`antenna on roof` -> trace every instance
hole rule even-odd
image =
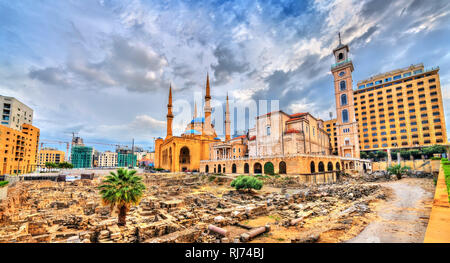
[[[339,45],[342,45],[341,40],[341,35],[339,31],[338,33],[339,41]]]

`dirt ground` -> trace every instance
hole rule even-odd
[[[348,241],[350,243],[419,243],[423,242],[432,205],[434,190],[434,184],[432,179],[412,178],[405,178],[398,181],[381,183],[385,187],[390,188],[392,192],[391,198],[387,201],[378,203],[375,209],[377,216],[360,234]]]

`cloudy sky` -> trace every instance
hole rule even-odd
[[[0,0],[0,94],[15,97],[34,109],[34,125],[41,129],[41,139],[69,141],[72,132],[76,132],[88,142],[119,143],[130,144],[133,137],[140,146],[150,147],[154,137],[165,136],[165,118],[169,82],[173,84],[176,120],[176,133],[180,133],[191,112],[183,115],[186,103],[192,105],[194,97],[201,98],[205,83],[206,73],[210,74],[213,98],[223,102],[227,92],[233,101],[268,99],[279,100],[280,108],[289,113],[308,111],[321,118],[328,119],[329,112],[335,112],[333,84],[330,69],[333,59],[331,52],[338,43],[337,32],[341,32],[343,42],[349,44],[354,65],[353,84],[372,75],[422,62],[426,68],[439,66],[448,129],[450,125],[450,2],[446,0],[398,0],[394,1],[380,0],[250,1],[161,1],[87,0],[83,1],[25,0],[18,1]],[[99,150],[106,146],[94,145]]]

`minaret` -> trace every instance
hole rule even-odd
[[[197,106],[195,101],[194,104],[194,116],[193,117],[194,119],[197,118]]]
[[[172,121],[174,117],[172,111],[172,92],[171,83],[170,85],[169,94],[169,98],[167,106],[168,110],[167,119],[167,134],[166,138],[171,137],[172,137]]]
[[[335,64],[330,67],[334,78],[335,96],[337,118],[336,121],[336,127],[338,150],[338,155],[346,157],[360,158],[360,153],[358,133],[358,124],[355,117],[354,98],[352,84],[352,73],[354,69],[353,63],[349,57],[349,49],[348,45],[343,45],[341,41],[341,37],[339,32],[339,44],[333,51],[335,59]]]
[[[230,127],[231,123],[230,118],[229,101],[228,94],[227,92],[226,103],[225,121],[225,140],[226,142],[230,141],[231,138],[230,133]]]
[[[210,88],[209,77],[209,73],[207,74],[206,87],[205,104],[204,109],[205,123],[204,121],[203,135],[213,135],[211,123],[211,115],[212,109],[210,105],[211,96],[210,95]]]

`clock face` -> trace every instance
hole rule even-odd
[[[339,77],[340,75],[341,77],[345,75],[345,73],[346,72],[342,71],[339,73]]]

